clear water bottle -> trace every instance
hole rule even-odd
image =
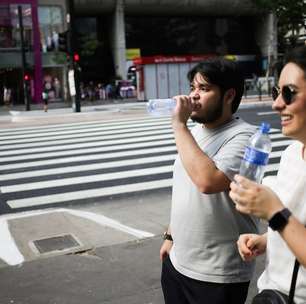
[[[147,103],[147,111],[152,115],[157,116],[170,115],[175,107],[176,105],[176,101],[173,99],[169,98],[167,99],[150,99]]]
[[[239,174],[245,177],[258,183],[260,183],[264,175],[266,166],[268,164],[269,154],[272,148],[270,139],[268,134],[270,129],[270,125],[263,122],[260,127],[258,131],[251,137],[247,146],[245,152],[240,168]]]

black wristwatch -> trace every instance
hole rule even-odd
[[[173,239],[170,233],[169,235],[167,232],[164,232],[163,237],[164,241],[165,240],[173,241]]]
[[[275,231],[280,231],[287,225],[289,218],[291,215],[291,213],[289,209],[285,208],[284,209],[274,214],[270,220],[268,221],[269,225],[269,227],[273,229]]]

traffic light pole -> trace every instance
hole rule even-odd
[[[78,63],[73,61],[74,54],[76,50],[75,38],[75,32],[74,28],[75,23],[74,8],[74,0],[67,0],[67,4],[69,15],[69,23],[67,19],[68,27],[68,36],[69,64],[69,69],[73,70],[75,89],[75,96],[71,97],[73,98],[74,110],[76,112],[81,112],[80,80],[80,74],[79,76],[80,71],[79,68]]]
[[[26,111],[29,111],[30,109],[30,101],[28,80],[25,79],[27,65],[26,62],[25,50],[24,43],[24,32],[23,21],[22,12],[22,8],[19,4],[18,9],[18,15],[20,30],[21,51],[22,67],[22,76],[23,86],[24,100],[26,107]]]

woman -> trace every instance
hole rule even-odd
[[[258,281],[258,290],[269,289],[276,289],[288,295],[295,258],[297,258],[301,265],[299,270],[294,300],[296,304],[306,303],[306,230],[304,226],[306,222],[306,94],[306,45],[292,51],[286,58],[286,63],[281,72],[279,80],[279,88],[274,88],[272,96],[274,100],[273,107],[281,116],[282,134],[297,140],[284,151],[281,159],[279,171],[273,187],[274,192],[264,185],[259,185],[241,176],[235,176],[235,182],[231,183],[230,197],[235,201],[237,210],[243,213],[254,215],[268,221],[270,228],[267,233],[262,235],[248,234],[241,235],[237,243],[240,255],[245,260],[251,260],[255,257],[266,252],[267,256],[266,268]]]

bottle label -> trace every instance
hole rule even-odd
[[[269,154],[265,152],[263,152],[247,146],[245,150],[245,153],[243,159],[248,162],[253,164],[260,165],[266,165],[268,162]]]

